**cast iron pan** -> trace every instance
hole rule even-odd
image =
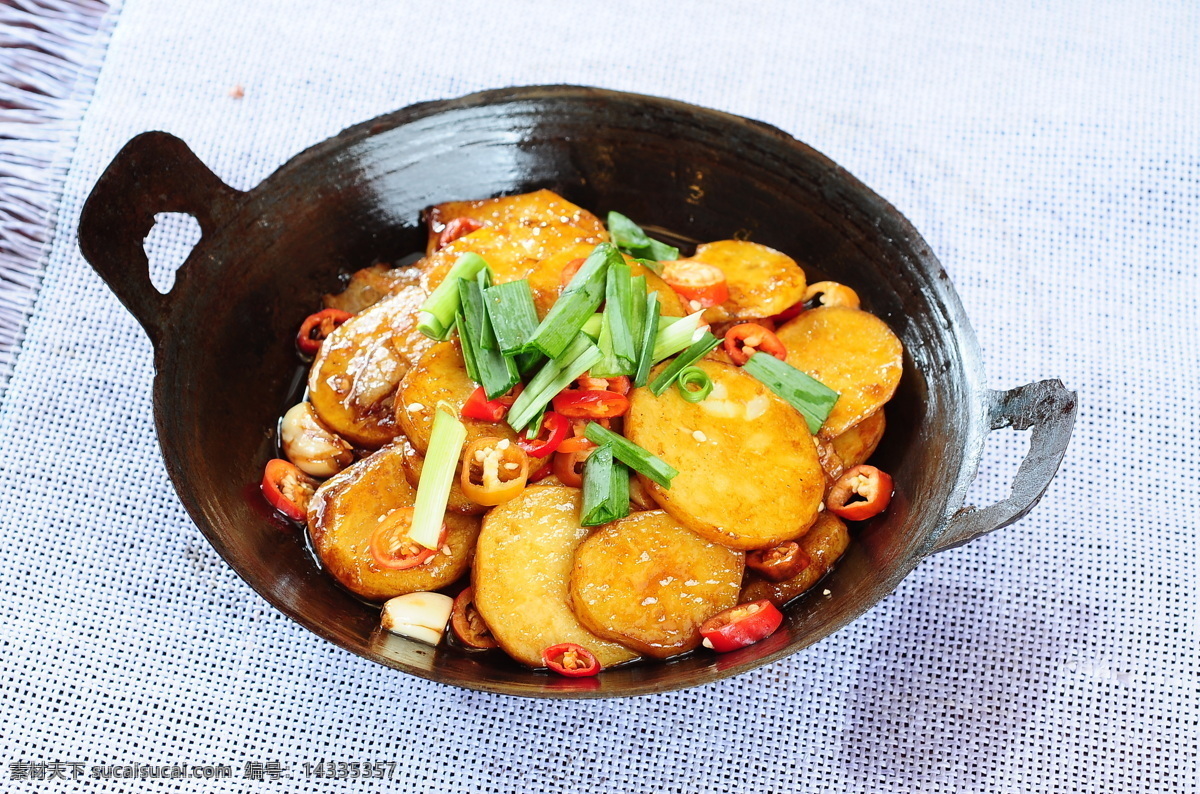
[[[589,88],[554,86],[500,90],[415,105],[358,125],[297,155],[254,189],[243,193],[224,185],[179,139],[160,131],[138,135],[122,149],[97,183],[82,212],[79,243],[86,258],[145,329],[155,348],[154,416],[166,466],[182,501],[211,544],[248,583],[279,610],[332,643],[385,665],[440,682],[485,691],[540,697],[607,697],[659,692],[703,684],[780,659],[833,633],[880,601],[925,557],[1019,520],[1038,502],[1064,455],[1076,411],[1075,395],[1055,379],[998,392],[987,389],[974,334],[942,267],[916,231],[893,207],[829,159],[769,125],[677,102]],[[897,493],[887,514],[858,528],[848,554],[815,592],[790,605],[783,629],[761,644],[719,657],[708,653],[609,671],[595,680],[563,679],[527,670],[496,656],[475,656],[445,647],[435,649],[377,631],[378,612],[348,595],[315,565],[299,532],[283,530],[256,492],[263,466],[274,450],[273,427],[296,393],[295,329],[345,273],[379,260],[397,259],[423,247],[420,210],[438,202],[528,191],[545,187],[601,215],[611,209],[693,241],[746,237],[788,253],[819,274],[847,283],[902,339],[906,352],[904,377],[888,412],[888,434],[875,460],[894,475]],[[1007,499],[979,510],[962,506],[989,430],[1008,427],[1032,430],[1030,448]],[[166,295],[150,283],[143,241],[160,212],[186,212],[198,219],[203,235]]]

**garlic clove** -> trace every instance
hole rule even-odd
[[[381,619],[381,627],[390,632],[436,646],[440,643],[450,617],[454,600],[444,594],[428,592],[416,592],[395,597],[384,603]]]
[[[317,477],[328,477],[338,473],[355,460],[349,444],[326,428],[319,420],[310,402],[302,402],[292,407],[284,416],[280,425],[280,439],[284,454],[291,462],[307,474]]]

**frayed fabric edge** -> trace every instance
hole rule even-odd
[[[50,243],[54,235],[59,204],[83,115],[92,96],[119,5],[96,0],[0,0],[0,400],[4,395],[41,282]]]

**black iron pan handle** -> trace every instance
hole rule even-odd
[[[79,245],[85,258],[139,322],[156,346],[170,315],[175,293],[161,294],[152,284],[143,243],[154,224],[157,212],[186,212],[198,220],[203,238],[213,232],[230,215],[243,194],[227,186],[202,163],[183,141],[165,132],[145,132],[131,139],[108,166],[83,205],[79,230]]]
[[[1047,380],[1004,391],[990,391],[989,399],[990,430],[1011,427],[1021,430],[1032,428],[1029,450],[1014,478],[1011,493],[1006,499],[983,508],[963,507],[952,517],[934,545],[934,552],[959,546],[1020,519],[1034,507],[1047,489],[1065,454],[1077,412],[1077,396],[1058,380]]]

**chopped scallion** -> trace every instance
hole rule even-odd
[[[547,315],[538,326],[529,341],[532,346],[551,358],[556,359],[562,356],[578,335],[581,328],[596,311],[605,297],[607,269],[612,263],[623,264],[623,259],[615,247],[609,243],[600,243],[593,251],[573,277]]]
[[[605,445],[590,453],[584,465],[580,522],[581,526],[594,526],[604,524],[628,516],[630,511],[629,490],[629,470],[614,459],[612,447]]]
[[[685,349],[695,342],[700,330],[705,324],[702,318],[703,310],[681,318],[662,318],[654,346],[652,357],[652,363],[656,363]]]
[[[632,289],[630,268],[622,262],[609,265],[606,286],[605,308],[598,345],[603,355],[591,373],[597,377],[613,377],[633,374],[636,366],[635,344],[632,326]]]
[[[547,361],[534,377],[529,382],[510,408],[507,419],[510,426],[517,432],[523,430],[544,407],[561,391],[595,364],[602,353],[586,336],[578,335],[560,359]]]
[[[414,506],[413,523],[408,537],[425,548],[437,549],[449,495],[467,433],[464,424],[444,406],[439,405],[435,413],[424,465],[419,480]]]
[[[670,488],[670,482],[679,472],[664,461],[626,438],[603,427],[595,422],[589,422],[585,430],[585,437],[599,446],[610,445],[615,458],[665,488]]]
[[[581,328],[581,332],[587,335],[594,341],[598,341],[602,329],[603,313],[597,313],[590,316]]]
[[[838,400],[838,393],[805,373],[770,355],[759,351],[754,353],[743,367],[744,371],[756,378],[781,398],[793,406],[805,419],[811,433],[817,434]]]
[[[675,380],[683,370],[693,365],[716,347],[719,342],[711,333],[705,331],[700,340],[694,343],[674,359],[669,366],[660,373],[650,385],[650,389],[655,396],[661,396]]]
[[[458,286],[459,279],[474,279],[480,271],[487,267],[487,262],[476,253],[464,253],[456,262],[439,286],[435,289],[421,306],[418,316],[418,331],[428,337],[441,341],[447,340],[454,323],[455,315],[459,311],[460,301]]]
[[[692,403],[700,402],[709,396],[713,389],[712,380],[704,370],[696,366],[689,366],[681,371],[677,377],[676,384],[682,398],[686,401]]]
[[[511,356],[524,352],[538,324],[538,320],[530,286],[527,280],[522,279],[501,284],[488,288],[484,294],[485,302],[490,320],[500,349],[505,355]]]
[[[468,377],[475,383],[480,383],[480,376],[477,361],[477,353],[471,339],[464,316],[461,311],[456,314],[455,326],[460,343],[460,347]]]
[[[634,378],[634,386],[643,388],[647,383],[650,370],[653,363],[653,355],[660,322],[665,318],[661,318],[657,292],[651,292],[646,295],[644,312],[645,320],[639,347],[639,356]]]
[[[526,429],[525,437],[528,439],[535,439],[540,434],[546,411],[544,405],[538,412]]]
[[[482,316],[479,325],[479,335],[477,347],[482,350],[494,351],[498,349],[497,341],[488,314],[484,297],[485,291],[492,286],[492,273],[489,266],[478,273],[475,281],[478,289],[479,303]],[[461,285],[460,287],[460,300],[461,298]]]
[[[679,258],[679,249],[649,237],[643,229],[626,216],[617,212],[608,212],[607,224],[611,238],[618,247],[635,257],[649,259],[655,261],[671,261]]]
[[[459,280],[459,288],[462,313],[465,323],[459,330],[465,358],[469,347],[474,359],[478,377],[475,381],[483,386],[487,399],[492,400],[508,392],[519,380],[519,374],[515,363],[500,352],[493,334],[484,301],[483,291],[477,281]],[[486,345],[490,340],[490,348]]]
[[[634,359],[630,375],[635,373],[641,350],[644,333],[644,327],[646,319],[646,277],[642,275],[630,279],[630,294],[629,303],[631,332],[633,339],[633,355]]]
[[[527,379],[541,367],[546,358],[540,351],[534,350],[531,350],[517,355],[514,359],[518,370],[523,380]]]

